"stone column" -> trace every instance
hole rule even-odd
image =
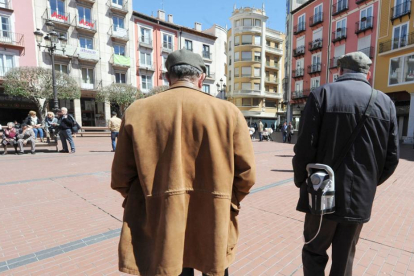
[[[107,126],[107,123],[108,121],[111,117],[110,103],[109,102],[105,102],[105,126]]]
[[[413,144],[414,140],[413,135],[414,137],[414,92],[410,92],[410,106],[409,115],[408,128],[407,135],[404,139],[404,144]]]
[[[81,107],[81,103],[80,99],[75,99],[73,100],[74,108],[74,115],[77,122],[82,126],[82,120]]]

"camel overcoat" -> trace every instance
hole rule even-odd
[[[146,276],[163,275],[178,276],[184,267],[191,267],[211,275],[224,275],[224,271],[233,262],[239,232],[238,221],[240,202],[249,192],[255,181],[255,165],[253,148],[245,118],[235,105],[229,102],[215,98],[196,89],[186,82],[179,82],[163,93],[137,101],[130,106],[125,113],[119,134],[112,170],[112,188],[120,192],[125,198],[123,223],[119,247],[119,270],[126,273]]]

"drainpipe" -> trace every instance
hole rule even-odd
[[[333,22],[332,17],[332,12],[333,0],[330,0],[329,14],[329,18],[328,37],[328,52],[327,59],[326,78],[326,82],[324,83],[329,83],[330,71],[329,67],[331,66],[329,65],[331,53],[331,48],[332,26]]]
[[[375,75],[376,71],[375,69],[377,61],[377,54],[378,44],[379,31],[380,27],[381,5],[382,1],[378,1],[377,18],[376,32],[376,36],[374,50],[374,66],[372,70],[372,87],[374,87],[375,79]],[[375,6],[375,1],[374,4]]]

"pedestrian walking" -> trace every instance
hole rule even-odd
[[[109,118],[108,125],[109,130],[110,128],[111,133],[112,151],[113,152],[115,152],[116,148],[116,140],[118,137],[120,128],[122,121],[121,119],[117,117],[117,114],[114,110],[111,114],[112,116],[110,120]]]
[[[330,274],[335,276],[352,275],[352,268],[356,247],[363,224],[369,221],[377,187],[392,175],[399,161],[399,145],[395,106],[390,98],[382,92],[373,89],[368,81],[371,75],[369,70],[372,62],[366,55],[360,52],[353,52],[338,58],[339,76],[335,82],[318,87],[310,94],[302,115],[298,139],[294,149],[295,155],[293,159],[294,177],[295,184],[300,190],[300,197],[296,210],[306,213],[304,225],[304,237],[308,244],[304,245],[302,252],[303,271],[305,276],[323,276],[328,259],[326,251],[332,244],[332,265]],[[335,212],[323,216],[311,214],[308,190],[313,189],[307,182],[308,175],[306,167],[309,163],[328,164],[335,172]]]
[[[294,132],[293,127],[290,121],[289,124],[287,127],[287,137],[288,143],[291,143],[292,136]]]
[[[258,124],[259,132],[259,140],[260,142],[263,141],[263,136],[264,126],[261,120],[259,120],[259,126]]]
[[[287,125],[285,121],[281,128],[282,136],[283,143],[286,143],[288,130],[287,129]]]
[[[240,203],[248,193],[255,181],[255,166],[253,149],[245,119],[241,112],[231,103],[217,99],[201,91],[206,69],[204,62],[200,55],[183,49],[171,53],[166,60],[167,76],[170,86],[168,90],[154,96],[135,101],[125,112],[119,134],[119,140],[113,161],[111,186],[125,197],[123,223],[119,247],[119,268],[122,272],[140,275],[193,275],[195,269],[209,275],[228,275],[227,269],[235,258],[235,249],[238,237],[238,215],[240,211]]]
[[[58,124],[59,134],[62,144],[62,148],[63,149],[58,152],[65,153],[69,153],[67,142],[69,144],[71,148],[71,152],[70,153],[75,153],[75,144],[73,140],[72,134],[72,130],[77,128],[77,123],[75,119],[69,113],[68,115],[68,111],[66,107],[62,107],[60,116],[58,119]]]
[[[12,122],[8,122],[7,124],[7,128],[3,130],[2,138],[2,142],[1,143],[3,147],[4,150],[3,155],[6,155],[8,152],[7,147],[8,145],[12,145],[14,147],[16,155],[18,153],[17,148],[18,142],[17,144],[17,139],[18,131],[15,127],[15,124]],[[1,130],[1,126],[0,128]]]
[[[28,142],[31,146],[31,154],[35,154],[36,137],[33,129],[29,127],[26,123],[22,123],[24,124],[21,124],[21,130],[20,130],[18,135],[17,136],[17,143],[19,147],[19,150],[18,155],[20,155],[24,154],[24,146],[28,144]]]

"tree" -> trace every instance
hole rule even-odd
[[[97,96],[97,101],[102,102],[108,101],[116,104],[120,107],[121,117],[125,111],[128,107],[130,105],[137,99],[144,97],[140,90],[133,86],[128,84],[113,83],[113,84],[104,87],[98,91]]]
[[[11,96],[20,96],[28,99],[35,103],[41,116],[45,119],[46,107],[48,106],[49,100],[54,98],[53,89],[52,71],[53,70],[39,67],[19,67],[11,69],[5,76],[4,85],[4,93]],[[56,72],[56,87],[58,99],[76,99],[80,98],[80,89],[75,79],[64,73]]]
[[[145,96],[148,97],[161,93],[170,88],[169,87],[168,85],[161,85],[163,86],[158,86],[151,89]]]

